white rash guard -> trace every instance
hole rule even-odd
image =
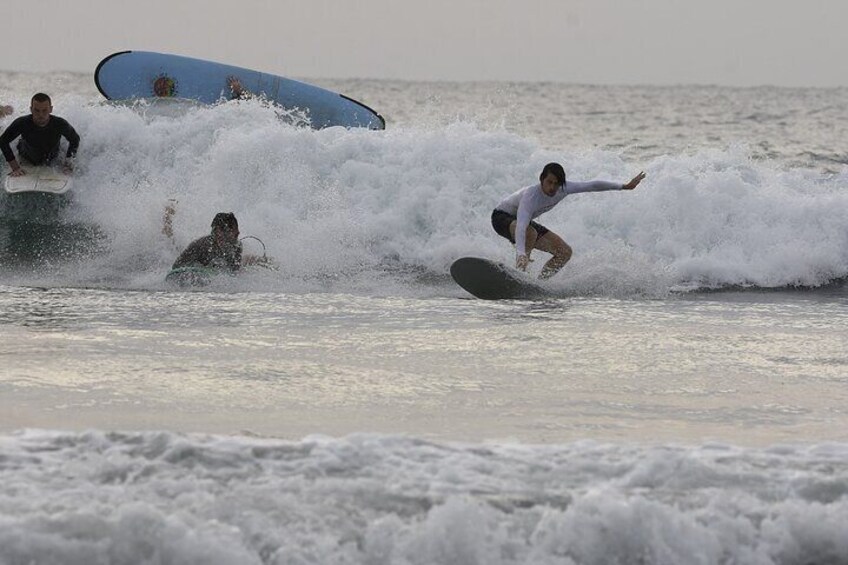
[[[623,184],[597,180],[596,181],[578,182],[568,181],[552,196],[547,196],[542,190],[541,183],[537,183],[519,190],[509,196],[497,205],[496,209],[516,216],[517,222],[515,231],[516,249],[517,255],[526,255],[526,230],[531,220],[550,210],[568,195],[585,192],[594,192],[623,189]]]

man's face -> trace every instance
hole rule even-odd
[[[216,241],[217,241],[219,245],[233,245],[238,242],[239,232],[238,228],[232,228],[220,227],[215,230]]]
[[[47,101],[41,102],[33,101],[30,108],[34,123],[39,127],[43,127],[47,125],[50,119],[50,115],[52,111],[52,107],[51,103]]]
[[[541,185],[544,193],[549,196],[553,196],[561,186],[558,179],[554,174],[548,173],[542,180]]]

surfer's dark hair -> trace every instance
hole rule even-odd
[[[51,98],[47,94],[40,92],[32,96],[31,102],[37,102],[41,103],[46,102],[52,104]]]
[[[562,166],[558,163],[553,162],[545,165],[540,175],[540,183],[549,173],[555,176],[559,182],[560,186],[564,185],[566,181],[566,175],[564,170]]]
[[[232,212],[226,213],[222,212],[215,215],[211,225],[212,229],[219,228],[234,229],[238,229],[238,222],[235,216]]]

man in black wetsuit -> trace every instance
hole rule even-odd
[[[239,233],[238,222],[233,213],[217,213],[211,224],[212,230],[211,234],[200,238],[192,242],[179,256],[171,268],[176,269],[184,267],[209,267],[218,268],[234,272],[240,269],[242,262],[242,246],[239,240]]]
[[[10,176],[21,176],[25,174],[10,145],[17,137],[21,138],[17,146],[19,157],[35,166],[49,164],[58,156],[59,150],[60,138],[64,137],[69,143],[63,168],[69,173],[72,168],[70,160],[75,156],[80,142],[80,137],[71,125],[61,117],[52,116],[52,103],[50,97],[43,93],[37,93],[31,100],[30,115],[16,118],[0,136],[0,148],[11,169]]]

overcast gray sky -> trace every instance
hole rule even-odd
[[[696,84],[810,86],[848,86],[847,0],[417,0],[110,0],[3,0],[0,70],[47,70],[93,71],[100,59],[113,52],[127,49],[166,52],[219,61],[291,77],[310,78],[382,78],[418,80],[546,80],[580,83],[621,84]]]

